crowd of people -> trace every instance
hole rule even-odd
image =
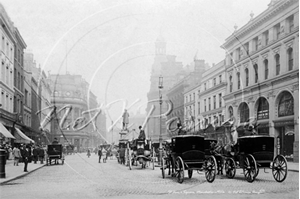
[[[24,172],[28,172],[27,165],[28,167],[28,163],[34,162],[35,165],[39,160],[41,164],[43,164],[45,157],[46,152],[45,151],[45,146],[39,145],[35,145],[31,143],[29,144],[23,144],[15,143],[13,148],[12,146],[8,144],[4,144],[0,145],[0,148],[5,150],[6,161],[7,160],[14,160],[14,166],[19,166],[19,163],[24,163]]]

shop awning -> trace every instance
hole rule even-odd
[[[16,139],[5,127],[1,122],[0,125],[0,132],[4,137],[9,138]]]
[[[16,138],[15,142],[18,143],[31,143],[29,142],[35,143],[35,141],[31,139],[22,132],[19,128],[15,128],[17,133],[15,136],[16,136]]]

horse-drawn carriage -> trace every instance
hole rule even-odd
[[[287,173],[287,162],[284,156],[278,154],[274,159],[274,138],[272,137],[260,135],[253,135],[249,136],[245,136],[238,138],[237,145],[233,146],[230,153],[223,149],[220,154],[224,159],[224,164],[226,176],[233,179],[236,173],[236,169],[243,168],[244,176],[248,182],[253,182],[256,178],[259,172],[259,168],[268,168],[272,169],[272,173],[274,178],[277,182],[282,182],[286,179]]]
[[[133,142],[127,142],[127,160],[130,171],[131,170],[133,166],[137,166],[139,162],[139,164],[143,167],[141,168],[146,168],[147,162],[151,162],[153,171],[155,167],[154,163],[155,159],[154,154],[154,148],[152,147],[151,140],[139,139],[135,139],[137,140],[133,140]]]
[[[70,155],[74,154],[74,145],[72,145],[70,144],[66,146],[66,155],[69,155],[70,153]]]
[[[165,169],[169,169],[169,175],[176,176],[180,184],[184,181],[184,170],[188,170],[188,177],[191,178],[193,174],[193,170],[201,171],[205,171],[205,176],[208,182],[213,182],[215,178],[216,174],[217,165],[216,160],[214,156],[206,153],[208,146],[206,146],[206,142],[203,136],[195,135],[182,135],[171,138],[171,142],[165,142],[165,149],[163,152],[164,156],[161,160],[161,165],[162,177],[165,178]]]
[[[62,164],[64,164],[64,160],[63,147],[61,144],[54,144],[52,145],[48,145],[47,148],[46,165],[57,164],[58,164],[59,160],[60,160]]]

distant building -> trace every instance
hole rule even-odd
[[[268,135],[274,137],[274,148],[275,154],[282,154],[289,160],[299,161],[299,1],[293,0],[272,0],[266,10],[253,19],[253,14],[249,22],[239,29],[236,29],[233,34],[228,37],[222,46],[226,51],[226,75],[227,89],[224,98],[226,106],[225,117],[225,121],[232,113],[236,120],[236,125],[238,129],[239,136],[244,135],[243,124],[251,118],[257,119],[259,124],[258,129],[258,134],[263,135]]]
[[[167,92],[174,84],[177,80],[175,75],[182,70],[182,63],[176,61],[176,56],[166,54],[166,43],[161,35],[155,42],[155,53],[154,62],[152,66],[151,76],[150,78],[151,84],[150,89],[147,95],[148,99],[148,105],[146,109],[147,114],[151,109],[153,104],[156,107],[151,115],[154,116],[159,116],[161,112],[162,114],[167,112],[168,108],[167,102]],[[163,139],[167,139],[169,136],[167,132],[165,123],[167,118],[165,117],[160,118],[158,117],[153,117],[149,119],[149,120],[145,129],[146,134],[155,142],[159,142],[160,131]],[[163,100],[161,111],[160,112],[159,95],[159,76],[163,77],[163,87],[161,91],[162,100]]]
[[[95,147],[104,142],[103,138],[106,136],[105,116],[102,111],[95,121],[91,122],[91,120],[96,113],[97,112],[91,112],[90,114],[86,111],[98,108],[96,96],[88,90],[89,84],[79,75],[72,75],[68,74],[62,75],[55,75],[51,74],[48,79],[52,91],[51,98],[51,104],[56,107],[55,119],[52,120],[51,132],[53,133],[52,140],[55,137],[59,139],[61,143],[74,145],[80,148]],[[67,107],[71,108],[69,114],[65,116],[64,115],[68,109]],[[61,123],[64,118],[65,117],[65,122]],[[97,128],[93,128],[95,124]]]

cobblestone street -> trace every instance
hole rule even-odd
[[[213,183],[208,183],[203,174],[194,174],[191,179],[186,178],[182,184],[177,183],[176,178],[169,177],[162,179],[159,167],[155,167],[155,171],[150,168],[143,169],[139,166],[129,170],[128,167],[118,164],[116,160],[108,160],[107,163],[98,163],[97,155],[93,155],[89,158],[84,154],[68,155],[64,165],[56,165],[46,166],[22,178],[7,183],[1,186],[1,198],[97,198],[101,197],[108,198],[141,198],[154,198],[184,198],[182,197],[195,198],[203,195],[207,198],[268,198],[298,198],[299,176],[297,172],[289,172],[286,180],[282,183],[277,183],[268,169],[268,173],[260,172],[257,178],[253,183],[249,183],[245,180],[241,170],[237,170],[236,178],[232,179],[228,179],[223,176],[217,176]]]

